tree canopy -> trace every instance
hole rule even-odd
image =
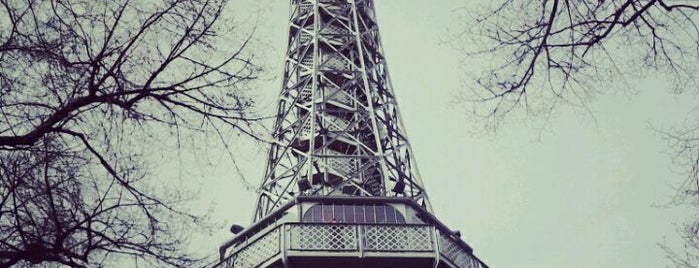
[[[31,263],[54,263],[77,267],[106,265],[127,259],[154,265],[191,266],[200,258],[182,250],[188,228],[200,223],[200,215],[189,213],[179,205],[190,196],[154,183],[144,157],[154,145],[170,137],[178,142],[171,147],[178,149],[184,135],[217,135],[224,144],[231,138],[222,135],[226,128],[249,134],[249,125],[256,120],[247,112],[254,103],[246,95],[246,83],[255,79],[261,69],[252,63],[253,54],[249,45],[250,35],[240,32],[223,16],[227,0],[92,1],[88,0],[39,0],[35,1],[1,0],[0,5],[0,175],[0,267]]]
[[[463,31],[452,41],[466,54],[467,64],[475,62],[474,66],[489,66],[484,70],[466,69],[473,74],[464,98],[474,105],[474,115],[486,120],[488,127],[497,127],[504,119],[521,114],[548,117],[562,104],[585,108],[593,98],[617,91],[633,90],[633,81],[649,75],[672,81],[672,93],[696,100],[699,86],[699,5],[696,1],[666,0],[602,0],[598,1],[542,0],[536,1],[502,0],[488,3],[481,12],[464,14]],[[699,115],[688,115],[688,124],[669,130],[662,131],[675,153],[677,162],[685,167],[687,182],[681,192],[693,202],[699,202]],[[699,267],[699,235],[699,220],[686,225],[687,254],[672,254],[674,263],[681,267]]]

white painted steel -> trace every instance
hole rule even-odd
[[[408,196],[431,212],[426,192],[419,176],[399,114],[394,92],[388,77],[386,62],[381,44],[372,0],[292,0],[290,9],[288,47],[274,133],[274,142],[269,154],[269,162],[260,190],[254,220],[258,220],[298,195]],[[398,181],[405,184],[404,191],[396,193],[392,190]]]

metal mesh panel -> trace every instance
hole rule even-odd
[[[252,268],[258,266],[280,252],[279,235],[279,229],[277,228],[264,236],[253,242],[243,249],[233,255],[225,262],[224,267],[235,268]]]
[[[411,252],[422,251],[433,251],[433,243],[429,226],[412,226],[390,225],[370,225],[364,227],[365,240],[365,249],[368,251],[407,251]]]
[[[313,3],[309,1],[303,1],[305,2],[301,3],[300,13],[303,14],[310,13],[313,9]]]
[[[341,157],[332,157],[335,156],[345,156],[337,152],[330,150],[328,150],[326,154],[330,157],[325,158],[329,167],[343,175],[347,175],[353,172],[357,169],[356,164],[356,160],[351,158],[345,157],[339,158]]]
[[[334,35],[345,35],[349,34],[349,30],[343,27],[335,25],[326,25],[320,32],[321,34]]]
[[[307,119],[303,124],[303,125],[300,130],[299,137],[299,139],[311,139],[312,127],[316,127],[316,131],[318,130],[317,125],[313,124],[313,123],[312,119]]]
[[[308,67],[310,67],[312,66],[314,62],[312,61],[314,60],[313,55],[312,53],[307,53],[303,58],[301,62],[304,65]],[[301,42],[303,43],[307,42],[312,38],[311,35],[306,33],[307,32],[302,32],[301,37]]]
[[[300,33],[300,37],[299,41],[301,44],[305,44],[309,42],[313,39],[313,37],[310,33],[303,31]],[[313,64],[312,63],[312,61],[310,62],[304,61],[303,63],[307,65]],[[312,58],[310,59],[312,60]]]
[[[354,164],[355,160],[346,158],[344,159],[332,158],[328,158],[327,160],[329,165],[332,169],[336,170],[341,173],[341,174],[346,175],[350,173],[355,169]]]
[[[301,90],[299,100],[300,103],[306,103],[310,101],[312,97],[313,88],[313,84],[309,82],[306,84],[305,84]],[[311,56],[311,60],[312,62],[312,58]]]
[[[291,250],[318,250],[341,251],[349,251],[358,250],[357,231],[356,226],[351,225],[329,224],[319,225],[290,225],[291,239]]]
[[[450,238],[443,234],[440,234],[440,253],[443,255],[453,263],[459,267],[468,268],[479,268],[481,267],[479,262],[473,258],[471,256],[468,252],[461,247],[454,241]]]

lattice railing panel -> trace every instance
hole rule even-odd
[[[441,234],[439,238],[439,252],[457,266],[463,268],[480,268],[482,267],[479,261],[472,257],[471,254],[464,249],[460,246],[452,239],[443,234]]]
[[[459,239],[441,232],[435,237],[434,226],[426,225],[375,224],[365,225],[334,223],[287,223],[267,233],[248,244],[239,244],[237,250],[215,267],[238,268],[256,268],[281,253],[282,237],[286,249],[291,251],[344,252],[383,252],[383,254],[396,253],[408,253],[412,252],[435,253],[436,247],[445,260],[460,268],[488,268],[481,261],[474,257],[468,247],[459,243]]]
[[[317,225],[290,225],[291,244],[289,249],[296,250],[317,250],[340,251],[351,251],[358,250],[358,243],[357,226],[352,225],[330,224],[319,224]]]
[[[365,250],[370,251],[403,251],[410,252],[433,251],[433,246],[432,233],[429,226],[412,226],[390,225],[369,225],[364,227],[364,232]]]
[[[326,163],[329,167],[343,175],[347,175],[352,173],[356,171],[357,167],[356,163],[357,161],[356,159],[350,158],[346,156],[332,150],[328,150],[326,154],[329,156],[325,158]]]
[[[275,229],[276,230],[271,231],[264,236],[256,240],[228,258],[223,267],[232,268],[253,268],[260,265],[280,252],[279,228]]]

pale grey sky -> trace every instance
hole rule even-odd
[[[492,267],[544,268],[549,267],[665,267],[667,263],[657,243],[665,241],[678,246],[676,226],[697,209],[656,207],[670,201],[683,177],[672,167],[665,143],[652,128],[669,127],[681,123],[692,107],[692,101],[669,94],[668,84],[655,76],[635,82],[639,93],[635,95],[604,95],[592,102],[589,108],[594,117],[563,106],[543,129],[536,124],[511,120],[496,134],[473,134],[472,129],[483,128],[467,118],[467,105],[453,104],[453,100],[463,88],[462,58],[458,51],[440,43],[456,28],[454,10],[470,2],[461,0],[376,0],[378,19],[389,68],[407,131],[421,172],[437,216],[451,228],[460,230],[477,255]],[[288,1],[238,0],[233,6],[240,21],[261,17],[256,43],[273,79],[259,84],[261,104],[271,114],[278,94],[286,34]],[[181,176],[197,177],[192,183],[201,187],[202,196],[194,209],[211,209],[214,222],[250,224],[255,195],[246,189],[229,160],[212,161],[213,167],[195,171],[182,171]],[[243,153],[239,159],[242,172],[255,187],[262,178],[267,148],[258,148],[240,141],[236,150]],[[226,230],[197,238],[203,251],[215,253],[219,244],[232,237]],[[217,157],[223,152],[210,152]]]

